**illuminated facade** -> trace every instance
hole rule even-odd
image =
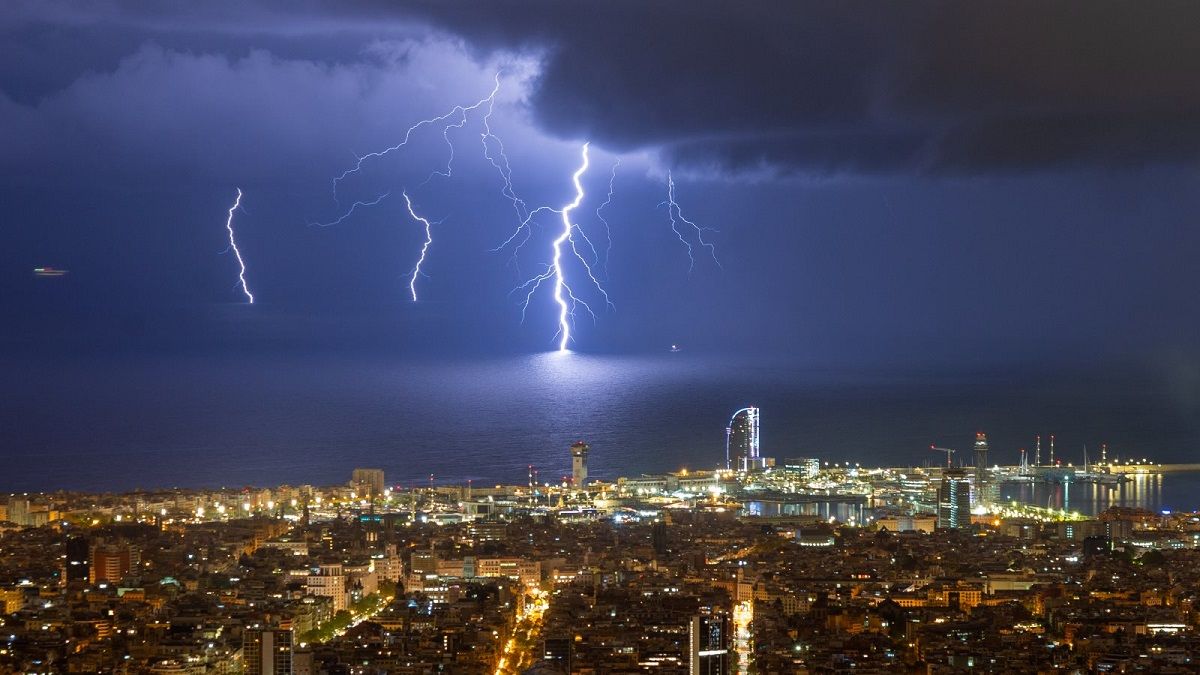
[[[289,675],[293,674],[292,659],[292,650],[293,636],[291,630],[245,629],[243,633],[243,651],[244,671],[245,675]]]
[[[578,441],[572,445],[570,450],[572,458],[572,483],[574,487],[581,488],[585,485],[588,474],[587,457],[590,451],[590,446],[586,443],[582,441]]]
[[[689,675],[725,675],[730,672],[729,641],[729,618],[723,614],[694,615],[689,624]]]
[[[997,497],[992,493],[993,487],[987,473],[988,451],[988,442],[986,434],[981,431],[976,434],[974,446],[974,465],[975,503],[982,505],[987,505],[993,503]]]
[[[92,548],[88,570],[90,583],[111,582],[118,582],[140,564],[140,551],[139,547],[123,544],[100,544]]]
[[[964,469],[946,469],[943,473],[942,479],[938,494],[938,528],[965,528],[971,525],[971,483]]]
[[[363,468],[355,468],[352,473],[351,483],[359,497],[371,499],[382,496],[385,489],[385,478],[383,469]]]
[[[750,406],[737,411],[732,417],[726,431],[726,468],[730,470],[747,471],[761,466],[760,451],[760,415],[758,407]]]

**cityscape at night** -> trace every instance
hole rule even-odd
[[[0,12],[0,675],[95,673],[170,675],[694,675],[1200,672],[1200,301],[1194,270],[1200,239],[1199,4],[1068,0],[979,2],[518,0],[7,0]]]

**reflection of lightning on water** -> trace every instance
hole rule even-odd
[[[716,232],[713,228],[699,226],[684,216],[675,196],[675,185],[672,175],[668,171],[668,198],[663,204],[667,206],[671,227],[681,242],[685,245],[689,259],[689,275],[694,268],[695,262],[693,246],[680,230],[678,226],[679,221],[688,224],[695,232],[696,238],[700,245],[707,248],[714,262],[718,267],[723,269],[716,256],[715,245],[704,238],[704,232]]]
[[[580,228],[571,222],[571,212],[581,204],[586,194],[580,180],[589,167],[589,144],[584,143],[581,153],[582,159],[580,167],[574,173],[572,179],[576,194],[574,200],[560,209],[541,207],[533,210],[521,223],[520,228],[528,228],[532,219],[539,213],[544,211],[560,214],[562,222],[562,230],[551,246],[551,261],[542,273],[530,279],[514,290],[527,290],[522,309],[523,318],[534,293],[547,281],[553,281],[553,297],[559,309],[558,324],[559,351],[566,351],[571,339],[570,328],[575,316],[576,307],[581,306],[595,319],[595,314],[589,304],[578,297],[566,279],[563,262],[564,244],[570,244],[572,255],[578,260],[591,282],[603,297],[607,305],[611,307],[612,303],[587,261],[580,253],[575,243],[575,233],[585,238]]]
[[[226,226],[228,232],[229,242],[229,247],[234,253],[240,267],[239,274],[240,285],[243,293],[246,297],[249,304],[254,304],[254,297],[248,288],[245,276],[246,270],[246,266],[243,258],[236,244],[234,232],[232,224],[235,211],[239,209],[243,193],[239,188],[235,188],[237,193],[235,201],[228,211]]]

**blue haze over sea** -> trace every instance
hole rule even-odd
[[[1190,383],[1153,369],[1046,371],[981,370],[971,373],[847,371],[789,364],[786,359],[665,352],[639,355],[546,354],[444,358],[223,354],[219,355],[25,356],[0,359],[0,490],[114,490],[184,486],[233,486],[344,482],[355,466],[382,467],[393,485],[438,482],[525,482],[530,463],[549,481],[570,472],[566,447],[579,438],[592,443],[592,475],[603,478],[688,468],[711,469],[724,459],[724,426],[732,410],[750,403],[762,407],[764,454],[777,457],[812,456],[867,465],[918,465],[942,461],[929,444],[968,450],[977,428],[989,432],[993,462],[1016,464],[1019,446],[1032,449],[1035,433],[1057,434],[1059,457],[1079,463],[1086,443],[1094,461],[1103,442],[1112,456],[1147,458],[1162,462],[1200,462],[1200,404],[1189,395]],[[1168,477],[1149,507],[1200,508],[1200,483],[1193,476]]]

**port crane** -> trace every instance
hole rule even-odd
[[[946,467],[951,468],[952,464],[951,459],[951,455],[957,451],[953,449],[937,447],[935,444],[930,446],[931,451],[944,452],[946,455]]]

